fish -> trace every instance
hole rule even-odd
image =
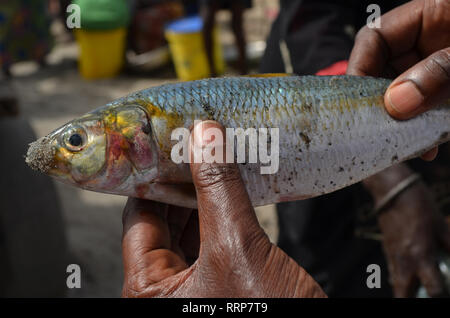
[[[389,116],[384,106],[384,93],[392,80],[380,78],[353,76],[312,76],[268,75],[260,76],[215,78],[161,85],[136,92],[107,104],[72,121],[30,144],[26,158],[28,165],[61,181],[87,190],[147,199],[185,207],[196,208],[197,203],[188,162],[174,163],[172,151],[179,141],[172,134],[177,129],[191,129],[196,120],[215,120],[227,128],[241,129],[245,132],[249,129],[266,130],[268,145],[278,144],[277,152],[278,168],[274,173],[262,173],[263,162],[239,162],[238,166],[247,191],[253,205],[258,206],[315,197],[347,187],[398,163],[417,157],[436,146],[450,140],[450,101],[410,120],[399,121]],[[267,134],[268,128],[278,130],[272,135]],[[248,148],[244,156],[250,156]]]

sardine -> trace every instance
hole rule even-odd
[[[89,190],[148,199],[181,206],[196,208],[196,200],[188,163],[176,163],[172,160],[171,151],[178,141],[172,139],[172,132],[178,128],[191,128],[196,120],[215,120],[228,128],[278,128],[279,166],[275,173],[261,174],[261,162],[238,164],[249,195],[254,206],[309,198],[332,192],[360,181],[395,164],[418,156],[438,145],[450,140],[450,101],[411,120],[398,121],[389,116],[384,107],[383,96],[391,80],[377,78],[350,76],[275,76],[271,77],[238,77],[210,79],[164,85],[143,90],[117,100],[74,120],[31,144],[25,161],[33,168],[48,174],[61,181]],[[273,136],[265,136],[271,143]]]

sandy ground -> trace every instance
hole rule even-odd
[[[70,120],[110,101],[134,91],[176,80],[173,71],[169,69],[145,77],[125,75],[112,79],[89,82],[81,79],[76,68],[77,49],[75,43],[64,43],[57,46],[49,57],[50,66],[44,69],[37,69],[36,65],[28,63],[17,65],[13,70],[15,75],[13,83],[20,99],[21,115],[28,119],[38,136],[42,136]],[[115,297],[120,295],[123,278],[121,256],[121,236],[122,232],[121,217],[126,198],[80,190],[57,182],[57,187],[61,200],[71,258],[70,263],[80,264],[82,273],[82,288],[68,291],[68,297]],[[249,39],[254,40],[264,39],[268,31],[267,21],[261,20],[260,15],[266,13],[267,7],[259,6],[252,12],[246,14],[247,18],[246,25],[253,24],[253,33],[249,31]],[[276,241],[277,227],[274,207],[258,208],[258,216],[261,223],[268,233],[272,241]],[[225,13],[219,17],[220,24],[225,24],[229,16]],[[224,32],[223,41],[230,41],[229,32]]]

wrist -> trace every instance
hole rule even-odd
[[[374,201],[375,207],[388,195],[390,191],[402,182],[416,174],[404,164],[400,164],[389,168],[377,174],[366,179],[362,182],[365,188],[371,195]]]

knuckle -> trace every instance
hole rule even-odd
[[[354,36],[355,44],[356,45],[360,44],[373,37],[373,31],[366,25],[365,25],[359,29]]]
[[[122,293],[123,297],[136,298],[148,297],[152,297],[156,296],[156,294],[152,287],[155,282],[149,277],[148,273],[144,270],[136,273],[132,275],[126,277],[123,288]]]
[[[360,29],[357,33],[355,37],[355,42],[358,42],[359,40],[366,39],[368,35],[372,35],[372,30],[366,25]]]
[[[437,24],[438,24],[442,27],[445,25],[449,26],[450,22],[450,2],[447,0],[434,0],[424,3],[429,5],[425,7],[425,14],[433,20],[431,21]],[[429,12],[431,14],[427,14]]]
[[[427,59],[424,65],[425,69],[434,76],[440,78],[445,79],[446,81],[450,80],[450,47],[445,49],[441,50],[434,53]]]
[[[359,30],[355,37],[355,43],[360,43],[361,46],[370,47],[374,47],[379,48],[381,54],[384,59],[387,59],[391,54],[389,46],[386,42],[384,37],[377,28],[370,28],[366,25]]]
[[[240,180],[240,175],[237,166],[231,164],[215,165],[203,164],[196,170],[196,186],[202,188],[221,187],[225,184],[234,184]]]
[[[355,42],[362,42],[367,43],[376,41],[376,43],[380,41],[382,37],[380,33],[375,29],[370,28],[366,25],[360,29],[357,33],[355,37]]]

